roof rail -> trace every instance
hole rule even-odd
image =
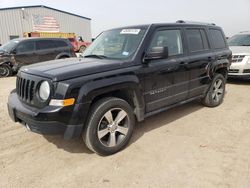
[[[177,20],[176,23],[187,23],[183,20]]]
[[[239,33],[250,33],[250,31],[242,31]]]
[[[211,23],[198,22],[192,21],[187,21],[181,20],[177,20],[176,23],[184,23],[197,24],[201,24],[205,25],[203,24],[208,25],[214,25],[214,26],[217,24]]]

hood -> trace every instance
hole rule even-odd
[[[21,71],[26,73],[39,76],[48,78],[53,80],[54,81],[60,81],[78,77],[97,73],[101,72],[110,71],[116,69],[125,67],[125,63],[123,61],[117,60],[98,59],[92,58],[70,58],[66,59],[62,59],[44,62],[22,67]]]
[[[230,46],[230,50],[231,49],[233,54],[239,54],[250,55],[250,46]]]

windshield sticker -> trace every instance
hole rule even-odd
[[[129,52],[124,51],[122,54],[122,55],[127,56],[129,55]]]
[[[119,33],[122,34],[131,34],[138,35],[140,31],[140,29],[124,29]]]

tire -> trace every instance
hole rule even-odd
[[[221,74],[215,74],[215,75],[208,91],[206,95],[203,99],[202,101],[203,105],[207,106],[208,107],[215,107],[220,105],[223,101],[225,93],[225,87],[226,81],[223,75]]]
[[[12,75],[12,71],[11,67],[7,64],[4,64],[0,65],[0,77],[7,77]]]
[[[128,143],[132,135],[134,127],[135,121],[135,117],[133,111],[131,107],[127,102],[123,100],[118,98],[111,97],[102,99],[95,103],[91,109],[89,117],[84,131],[82,136],[85,143],[88,148],[97,154],[105,156],[113,154],[123,149]]]
[[[79,49],[79,53],[83,53],[86,49],[86,46],[81,46]]]
[[[70,57],[67,56],[62,56],[57,59],[65,59]]]

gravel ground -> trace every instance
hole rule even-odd
[[[6,106],[8,94],[15,86],[15,77],[0,79],[0,187],[97,187],[140,187],[147,188],[166,187],[181,188],[185,187],[196,188],[216,187],[250,188],[250,81],[233,81],[227,85],[227,93],[223,104],[216,108],[207,108],[195,102],[159,114],[147,119],[136,127],[132,140],[126,149],[112,156],[106,157],[101,157],[89,151],[80,139],[76,139],[68,141],[64,140],[59,136],[44,136],[29,132],[23,127],[12,122],[8,116]]]

